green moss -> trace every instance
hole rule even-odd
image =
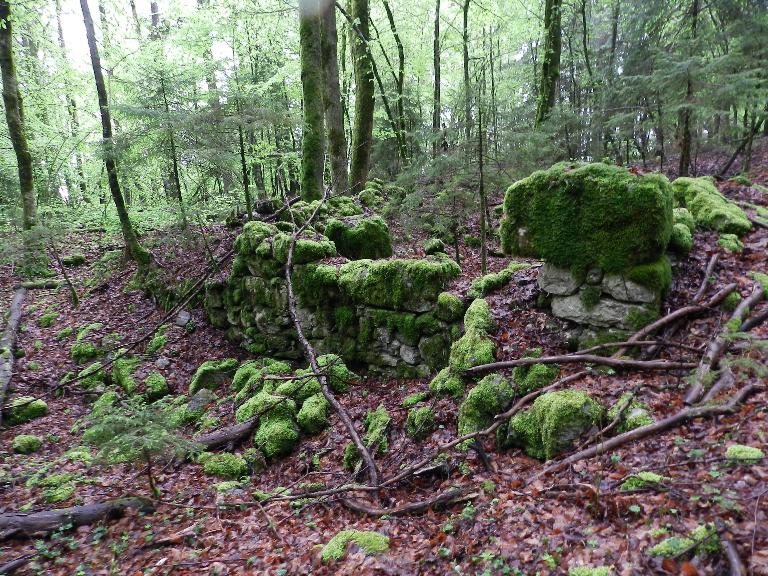
[[[402,407],[410,407],[415,405],[428,399],[430,396],[429,392],[424,391],[412,394],[403,399],[401,403]]]
[[[725,310],[732,312],[737,308],[740,303],[742,299],[741,295],[735,291],[729,294],[723,301],[722,305]]]
[[[114,391],[110,390],[111,391],[104,392],[94,403],[92,407],[92,415],[97,416],[105,414],[116,404],[119,398],[118,394]]]
[[[15,399],[4,407],[4,421],[7,425],[12,426],[23,424],[32,420],[46,415],[48,410],[47,404],[43,400],[28,396],[22,396]]]
[[[528,455],[541,459],[549,459],[569,448],[580,435],[599,423],[603,412],[602,407],[585,392],[573,390],[566,390],[546,393],[538,397],[531,408],[514,416],[509,423],[507,432],[506,445],[523,448]]]
[[[613,568],[609,566],[590,567],[588,566],[571,567],[568,572],[568,576],[611,576]]]
[[[416,315],[408,312],[400,312],[374,309],[370,311],[370,317],[365,319],[361,323],[360,342],[372,341],[375,328],[384,327],[392,334],[396,333],[401,341],[412,346],[418,343],[419,337],[419,331],[416,325]]]
[[[351,384],[360,380],[360,376],[348,369],[342,358],[335,354],[326,354],[317,357],[317,363],[320,369],[327,374],[329,387],[336,393],[342,393],[346,392]]]
[[[657,261],[633,267],[627,270],[623,275],[629,280],[647,288],[658,294],[665,294],[671,286],[672,280],[672,271],[670,262],[666,256],[663,256]]]
[[[242,457],[246,462],[251,473],[257,473],[263,471],[266,467],[266,461],[262,452],[256,448],[248,448],[242,452]]]
[[[698,226],[711,229],[723,233],[731,233],[740,236],[749,231],[752,226],[746,215],[740,207],[730,201],[717,190],[712,179],[706,177],[696,178],[680,177],[672,183],[675,199],[689,210],[693,216]]]
[[[490,374],[479,381],[475,387],[470,390],[460,408],[458,420],[458,435],[461,436],[484,429],[491,425],[495,416],[503,411],[514,395],[514,387],[511,382],[499,374]]]
[[[579,297],[581,302],[587,310],[590,310],[596,306],[599,302],[601,297],[602,291],[600,286],[587,285],[582,288],[579,293]]]
[[[416,318],[415,327],[420,334],[434,334],[442,330],[442,325],[433,313],[427,313],[421,314]]]
[[[335,325],[338,331],[346,332],[355,327],[357,319],[356,312],[352,307],[344,306],[339,306],[334,309],[334,315]]]
[[[693,234],[695,230],[695,221],[693,216],[688,209],[684,208],[675,208],[673,211],[673,221],[675,225],[680,224],[684,225],[688,230],[690,234]]]
[[[490,273],[474,280],[467,294],[470,298],[482,298],[506,285],[513,279],[514,275],[517,271],[530,268],[531,264],[523,262],[512,261],[505,269],[497,273]]]
[[[40,316],[37,321],[38,326],[42,328],[47,328],[53,325],[60,316],[58,312],[53,311],[49,311]]]
[[[77,364],[81,364],[89,360],[96,358],[100,353],[98,348],[93,343],[77,341],[71,345],[70,356]]]
[[[646,489],[656,489],[660,487],[665,483],[671,481],[671,478],[662,476],[651,472],[645,472],[645,471],[629,477],[620,485],[620,490],[624,491],[628,491]]]
[[[59,503],[70,499],[75,493],[75,485],[70,483],[47,489],[43,493],[44,499],[49,503]]]
[[[168,340],[168,336],[162,333],[158,332],[153,337],[147,344],[145,350],[146,354],[155,354],[161,350],[166,345]]]
[[[486,334],[475,329],[468,329],[464,335],[452,345],[449,357],[449,367],[454,373],[459,374],[472,367],[485,364],[492,363],[495,359],[495,345],[493,340],[489,339]]]
[[[131,358],[122,356],[114,361],[112,367],[112,381],[123,389],[127,394],[132,394],[136,387],[135,379],[131,376],[140,363],[140,359],[136,358]]]
[[[444,253],[446,252],[446,248],[444,243],[442,239],[436,238],[430,238],[425,241],[423,245],[424,251],[426,255],[431,255],[436,254],[441,252]]]
[[[740,240],[737,235],[733,234],[721,234],[718,240],[718,245],[722,247],[727,251],[733,253],[741,253],[744,248],[744,244]]]
[[[343,558],[346,552],[347,547],[350,543],[354,543],[367,555],[371,555],[386,552],[389,548],[389,538],[386,536],[377,532],[352,530],[343,530],[335,535],[323,548],[321,552],[321,557],[324,562],[339,560]]]
[[[57,340],[62,340],[71,336],[74,332],[74,328],[70,326],[68,326],[59,331],[56,335]]]
[[[388,448],[388,430],[391,419],[386,409],[383,405],[379,405],[377,409],[367,413],[364,421],[364,425],[366,432],[362,439],[366,447],[374,449],[375,452],[380,453],[386,452]],[[348,443],[345,447],[343,455],[343,463],[344,467],[350,470],[354,469],[357,465],[361,458],[356,446],[352,443]]]
[[[289,397],[295,400],[299,404],[303,403],[305,400],[321,391],[321,385],[315,376],[309,377],[312,372],[311,370],[297,370],[296,374],[298,378],[281,382],[275,391],[275,394]]]
[[[39,450],[42,445],[42,440],[40,437],[33,435],[22,434],[14,437],[12,444],[12,451],[19,454],[30,454]]]
[[[294,264],[304,264],[314,262],[337,255],[336,247],[333,242],[321,235],[317,235],[312,238],[307,237],[310,232],[305,232],[302,238],[297,239],[294,250],[293,260]],[[291,235],[279,231],[272,239],[273,256],[276,261],[281,264],[286,263],[291,242]]]
[[[448,282],[459,275],[461,270],[454,261],[446,257],[432,256],[421,260],[409,260],[399,259],[374,261],[368,260],[353,261],[343,265],[340,270],[339,283],[344,293],[355,302],[392,310],[409,310],[420,311],[425,302],[433,302],[441,291],[447,286]]]
[[[482,332],[489,332],[494,329],[494,323],[487,300],[482,299],[475,299],[470,305],[464,316],[464,323],[466,331],[475,330]]]
[[[659,313],[657,309],[651,308],[641,308],[634,308],[628,313],[626,322],[632,329],[637,330],[651,323],[659,318]]]
[[[302,430],[310,434],[316,434],[328,427],[329,423],[328,416],[330,405],[321,393],[317,393],[304,401],[297,415],[297,421]]]
[[[444,368],[433,378],[429,385],[429,389],[431,393],[439,397],[444,396],[449,396],[455,398],[459,398],[463,396],[464,392],[464,384],[462,379],[448,368]]]
[[[236,480],[231,480],[212,484],[215,490],[220,493],[225,493],[230,492],[234,490],[240,489],[243,485],[240,481]]]
[[[623,409],[620,421],[616,428],[617,432],[622,433],[644,426],[652,424],[654,420],[648,407],[645,403],[637,401],[633,401],[631,393],[624,393],[609,410],[607,414],[608,421],[612,422]],[[626,408],[627,403],[631,403]]]
[[[681,223],[676,223],[673,227],[671,238],[670,237],[669,249],[677,254],[684,255],[688,254],[692,248],[693,242],[692,234],[686,225]]]
[[[449,344],[446,338],[443,334],[436,334],[422,338],[419,344],[419,350],[423,359],[425,364],[432,370],[438,370],[442,368],[448,363],[449,357]]]
[[[518,372],[513,372],[513,378],[515,382],[518,395],[525,395],[536,390],[538,390],[552,383],[557,377],[560,370],[558,366],[553,364],[534,364],[534,365],[518,368],[526,368],[526,370]]]
[[[66,266],[73,266],[71,267],[79,266],[85,263],[86,259],[84,255],[80,253],[73,253],[75,254],[68,255],[61,258],[62,263]]]
[[[272,458],[289,454],[297,443],[299,438],[299,433],[298,428],[292,417],[288,416],[279,410],[273,410],[261,418],[259,427],[254,437],[254,443],[264,454],[268,458]]]
[[[241,233],[237,238],[235,244],[235,251],[239,254],[245,256],[253,254],[257,248],[265,239],[270,238],[277,234],[278,230],[274,225],[258,221],[250,221],[244,225]]]
[[[295,401],[284,396],[278,396],[265,389],[263,389],[240,406],[236,412],[236,422],[243,422],[257,416],[263,416],[269,413],[273,413],[283,418],[291,418],[296,415],[297,406]]]
[[[226,382],[230,381],[239,364],[237,360],[233,358],[207,361],[200,365],[193,376],[189,386],[189,394],[192,395],[202,388],[206,388],[212,390],[216,389]]]
[[[406,431],[409,436],[416,440],[422,440],[431,434],[435,429],[435,414],[433,409],[426,405],[425,407],[415,408],[409,411],[406,422]]]
[[[720,548],[719,537],[713,524],[708,524],[699,526],[695,529],[686,537],[680,537],[676,536],[668,538],[653,547],[648,551],[649,555],[657,557],[676,557],[690,549],[695,545],[697,550],[712,554],[719,552]]]
[[[79,385],[82,387],[87,389],[99,387],[107,383],[108,375],[101,362],[94,362],[78,373]]]
[[[233,377],[230,387],[233,391],[239,391],[244,388],[250,379],[259,373],[263,367],[263,363],[258,361],[249,361],[242,364],[236,371]]]
[[[441,292],[438,296],[435,311],[436,317],[447,322],[452,322],[461,319],[464,313],[464,305],[461,299],[453,293],[447,292]]]
[[[767,298],[768,296],[768,274],[762,273],[755,271],[751,271],[747,273],[747,276],[760,284],[763,288]]]
[[[95,322],[87,325],[83,327],[78,330],[77,339],[78,341],[82,341],[92,333],[92,332],[100,330],[104,327],[104,324],[100,322]]]
[[[729,179],[730,182],[733,182],[741,186],[751,186],[752,182],[750,178],[746,175],[742,174],[737,174],[739,175],[734,176]]]
[[[153,402],[169,394],[170,392],[167,381],[164,376],[157,372],[153,372],[144,380],[145,390],[144,397],[147,402]]]
[[[244,459],[230,453],[213,454],[203,452],[198,458],[198,463],[202,464],[204,472],[207,474],[226,479],[237,479],[248,475],[248,466]]]
[[[745,464],[758,464],[765,456],[764,452],[758,448],[745,445],[734,444],[727,447],[725,454],[725,456],[728,460]]]
[[[298,300],[305,306],[316,306],[325,304],[339,292],[338,279],[339,272],[335,266],[323,264],[307,264],[295,267],[292,280]]]
[[[584,273],[595,265],[607,273],[621,272],[633,266],[658,259],[668,244],[672,229],[672,194],[668,181],[663,176],[634,174],[623,168],[601,164],[559,163],[544,171],[540,171],[512,185],[506,193],[501,231],[502,247],[506,253],[537,256],[558,267],[571,269],[577,273]]]
[[[338,253],[352,260],[386,258],[392,255],[392,244],[389,230],[385,221],[380,216],[366,217],[359,216],[341,220],[331,219],[326,223],[324,234],[335,243]]]
[[[383,202],[383,198],[380,196],[376,190],[370,188],[366,188],[359,193],[358,198],[363,206],[370,207],[374,207],[379,206]]]

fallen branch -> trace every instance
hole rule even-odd
[[[13,373],[14,357],[14,349],[16,341],[16,335],[21,318],[23,309],[23,303],[26,293],[26,289],[22,287],[18,289],[15,293],[11,303],[7,324],[0,340],[0,408],[4,406],[9,383]],[[0,409],[0,424],[2,424],[2,410]]]
[[[709,345],[697,368],[694,379],[685,396],[684,402],[689,405],[696,403],[703,393],[705,380],[725,353],[730,342],[730,336],[735,332],[733,324],[738,323],[738,331],[742,331],[741,327],[749,313],[765,296],[765,291],[762,286],[758,285],[753,290],[749,297],[742,300],[736,308],[728,321],[715,339]]]
[[[640,360],[624,359],[587,354],[571,354],[567,355],[546,356],[537,358],[529,357],[519,358],[514,360],[504,361],[477,366],[464,371],[464,377],[474,377],[494,371],[521,366],[527,366],[535,364],[547,364],[588,363],[609,366],[615,368],[620,368],[644,370],[665,370],[688,369],[696,367],[696,363],[656,360],[644,361]]]
[[[732,386],[736,383],[736,378],[730,368],[726,366],[722,371],[720,376],[716,382],[710,388],[702,399],[703,404],[709,402],[715,398],[720,392]]]
[[[652,424],[637,428],[616,436],[589,448],[577,452],[545,468],[527,480],[525,484],[529,484],[538,478],[581,460],[598,456],[634,440],[638,440],[659,432],[674,428],[686,421],[701,417],[725,414],[733,412],[737,407],[755,388],[755,384],[747,384],[734,395],[729,402],[715,405],[690,407],[682,410],[676,414]]]
[[[193,442],[202,446],[207,450],[214,449],[223,446],[235,445],[250,434],[255,428],[259,420],[257,415],[243,422],[193,438]]]
[[[325,200],[326,193],[306,222],[299,228],[294,227],[294,232],[292,233],[285,268],[289,313],[297,333],[298,339],[310,364],[312,372],[321,373],[315,351],[304,334],[297,310],[296,300],[292,283],[293,261],[297,238],[314,219]],[[368,475],[372,486],[379,486],[379,472],[371,454],[356,431],[353,423],[347,411],[336,398],[329,386],[327,376],[320,373],[317,377],[321,387],[322,394],[342,421],[367,468]]]
[[[133,508],[143,512],[153,512],[154,508],[151,501],[141,498],[123,498],[105,502],[29,514],[19,513],[0,514],[0,541],[12,538],[23,538],[53,532],[66,526],[73,527],[92,524],[103,520],[121,517],[127,509]]]
[[[0,576],[6,576],[11,574],[31,561],[39,555],[35,552],[20,556],[0,566]]]
[[[372,516],[400,516],[420,513],[428,510],[434,507],[445,506],[477,497],[477,493],[473,493],[469,492],[469,487],[463,487],[461,488],[454,488],[432,497],[425,500],[391,508],[375,508],[357,499],[345,498],[340,501],[343,505],[353,511],[366,514]]]
[[[736,547],[730,536],[727,532],[726,527],[722,520],[718,518],[715,521],[715,526],[719,536],[721,545],[729,564],[730,569],[729,576],[746,576],[747,572]]]

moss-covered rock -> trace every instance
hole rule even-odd
[[[464,383],[460,376],[453,373],[450,368],[446,367],[439,372],[432,380],[429,385],[430,392],[438,397],[443,396],[449,396],[455,398],[459,398],[463,396],[464,392]]]
[[[439,370],[448,364],[450,347],[445,335],[441,334],[433,334],[435,335],[425,337],[420,340],[418,347],[419,351],[424,362],[431,370]]]
[[[654,423],[654,419],[648,406],[643,402],[632,400],[632,396],[629,392],[622,395],[619,399],[609,410],[607,414],[608,421],[611,422],[621,413],[621,418],[619,423],[616,428],[617,432],[621,433]]]
[[[449,367],[454,373],[459,374],[472,367],[494,362],[495,358],[495,345],[485,332],[482,332],[475,329],[468,329],[462,337],[452,344],[449,359]]]
[[[744,250],[744,245],[736,234],[721,234],[718,240],[718,245],[725,249],[727,251],[733,253],[740,253]]]
[[[474,280],[467,294],[470,298],[482,298],[508,284],[513,278],[516,272],[522,270],[530,268],[531,264],[524,262],[519,262],[513,261],[504,269],[497,273],[490,273]]]
[[[113,383],[121,388],[128,394],[132,394],[136,387],[136,382],[132,375],[140,363],[140,359],[126,356],[121,356],[114,361],[112,365],[112,371],[111,375]]]
[[[369,260],[354,261],[343,265],[340,270],[339,283],[344,293],[355,302],[392,310],[407,310],[417,312],[429,311],[439,293],[447,286],[448,282],[459,275],[461,271],[457,264],[446,256],[433,256],[420,260],[410,260],[400,259],[373,261]]]
[[[254,437],[254,442],[267,458],[273,458],[286,455],[290,453],[298,441],[299,437],[299,432],[298,427],[294,421],[293,416],[289,417],[286,413],[278,410],[273,410],[261,418],[259,427]]]
[[[94,403],[91,408],[91,412],[93,416],[100,416],[105,414],[116,404],[119,399],[118,394],[113,390],[108,390],[99,396],[99,397]]]
[[[758,464],[765,456],[764,452],[758,448],[750,446],[737,444],[731,444],[727,449],[724,456],[730,461],[745,464]]]
[[[389,548],[389,538],[386,536],[377,532],[352,530],[343,530],[335,535],[323,548],[321,552],[321,557],[324,562],[339,560],[343,558],[350,543],[354,544],[358,547],[367,555],[371,555],[386,552]]]
[[[80,386],[87,389],[97,388],[106,384],[109,379],[109,375],[101,362],[93,362],[77,374],[78,381]]]
[[[170,392],[166,378],[161,374],[157,372],[152,372],[144,381],[145,388],[144,399],[148,402],[153,402],[169,394]]]
[[[477,385],[470,390],[460,408],[458,420],[458,435],[461,436],[484,429],[491,425],[495,416],[503,411],[514,395],[514,385],[500,374],[490,374],[479,381]]]
[[[193,376],[189,386],[189,393],[192,394],[203,388],[214,390],[218,388],[223,384],[230,382],[232,377],[238,366],[238,361],[232,357],[227,359],[207,361],[200,365]]]
[[[503,443],[508,446],[522,448],[530,456],[540,459],[549,459],[569,448],[581,435],[600,423],[603,412],[602,406],[585,392],[573,390],[565,390],[547,393],[538,397],[531,408],[514,416],[509,422],[506,439]]]
[[[388,448],[388,430],[391,420],[389,414],[383,405],[379,405],[376,410],[367,412],[364,422],[366,432],[362,439],[366,447],[373,449],[373,452],[380,453],[386,452]],[[343,463],[344,467],[350,470],[354,469],[361,460],[361,457],[357,448],[354,444],[350,442],[345,447],[343,455]]]
[[[435,316],[438,318],[447,322],[453,322],[462,318],[465,310],[462,300],[455,294],[448,292],[443,292],[438,295],[436,308],[435,309]]]
[[[674,225],[681,224],[685,226],[692,235],[695,230],[695,220],[693,216],[690,211],[686,208],[679,207],[673,209],[673,219]]]
[[[441,239],[437,238],[430,238],[425,241],[423,245],[424,251],[426,255],[433,255],[439,253],[445,253],[446,251],[445,243]]]
[[[317,357],[317,363],[319,368],[327,375],[329,387],[336,393],[343,393],[347,391],[352,384],[360,380],[359,376],[348,368],[340,356],[333,354],[326,354]]]
[[[643,471],[628,477],[620,486],[620,490],[625,491],[639,490],[648,488],[655,489],[662,487],[664,483],[671,481],[671,478],[665,477],[651,472]]]
[[[19,454],[30,454],[39,450],[42,445],[42,440],[39,436],[24,434],[14,436],[12,443],[12,451]]]
[[[78,364],[82,364],[97,357],[101,351],[92,343],[85,341],[75,341],[70,348],[70,357]]]
[[[596,266],[608,273],[619,272],[636,265],[657,260],[668,244],[672,231],[672,194],[668,181],[663,176],[634,174],[626,169],[601,163],[585,164],[564,162],[538,172],[512,185],[506,193],[504,205],[505,214],[501,228],[502,249],[507,253],[540,257],[556,266],[585,274],[590,267]]]
[[[23,396],[14,399],[4,407],[4,421],[7,425],[12,426],[23,424],[32,420],[46,415],[48,410],[47,404],[43,400],[30,396]]]
[[[431,434],[435,429],[435,414],[433,409],[428,406],[418,408],[414,408],[409,411],[406,421],[406,431],[409,436],[416,440],[422,440]]]
[[[675,223],[673,227],[671,238],[670,237],[669,249],[674,252],[683,255],[690,253],[693,243],[692,233],[686,225],[682,223]]]
[[[718,534],[714,524],[705,524],[697,527],[686,537],[682,537],[674,536],[666,539],[649,549],[648,554],[657,557],[676,557],[694,548],[698,551],[715,554],[720,551],[720,543]]]
[[[551,384],[557,377],[560,371],[559,366],[552,364],[536,364],[532,365],[516,367],[513,373],[513,379],[516,385],[517,394],[522,396]]]
[[[430,393],[425,391],[417,392],[410,395],[403,399],[401,403],[402,407],[410,407],[420,403],[426,400],[430,397]]]
[[[275,390],[275,395],[286,396],[294,400],[299,406],[306,400],[317,393],[321,392],[321,384],[315,376],[311,376],[312,370],[297,370],[296,373],[297,378],[280,383]]]
[[[466,330],[475,330],[487,333],[494,329],[495,325],[491,314],[490,307],[487,301],[483,299],[475,299],[470,305],[464,316],[464,324]]]
[[[708,177],[693,178],[683,177],[675,179],[672,185],[676,201],[688,209],[693,216],[697,225],[723,233],[729,233],[741,236],[750,230],[752,226],[744,211],[738,206],[730,201],[717,190],[712,179]]]
[[[211,475],[221,478],[235,480],[248,475],[248,465],[244,459],[233,454],[227,452],[216,454],[204,452],[199,455],[197,460],[199,464],[202,464],[205,473]]]
[[[68,255],[64,256],[60,259],[65,266],[73,267],[80,266],[86,262],[85,256],[81,253],[75,253]]]
[[[314,262],[337,255],[335,244],[324,236],[318,234],[312,235],[307,231],[296,241],[294,251],[293,260],[294,264],[304,264]],[[291,234],[280,232],[272,238],[273,259],[280,264],[286,264],[291,242]]]
[[[321,392],[311,396],[304,401],[297,415],[297,421],[302,430],[310,434],[316,434],[328,427],[329,423],[328,414],[329,416],[330,405]]]
[[[324,233],[328,238],[334,242],[338,253],[352,260],[387,258],[392,255],[392,244],[389,229],[385,221],[379,216],[368,217],[354,216],[349,218],[328,220],[325,226]]]

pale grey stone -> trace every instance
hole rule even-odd
[[[633,281],[629,280],[622,276],[614,274],[609,274],[604,277],[602,284],[602,290],[614,298],[625,302],[638,303],[650,303],[656,301],[658,296],[654,291]]]
[[[155,362],[155,366],[160,369],[164,369],[168,367],[170,365],[170,361],[169,359],[164,357],[159,357]]]
[[[538,284],[541,289],[548,293],[560,296],[567,296],[575,293],[578,289],[582,282],[575,278],[569,270],[556,267],[546,263],[539,269],[538,280]]]
[[[188,404],[188,410],[192,412],[202,409],[206,407],[217,400],[218,398],[214,392],[206,388],[202,388],[192,396]]]
[[[582,324],[601,327],[612,327],[629,330],[636,328],[630,320],[634,314],[646,313],[648,309],[643,306],[619,301],[604,296],[594,307],[587,309],[582,302],[578,294],[569,296],[552,298],[552,311],[555,316]]]
[[[419,362],[420,358],[420,353],[417,347],[410,346],[403,344],[400,348],[400,357],[407,363],[411,365],[415,365]]]

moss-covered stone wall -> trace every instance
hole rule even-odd
[[[453,334],[457,334],[456,324],[438,310],[438,297],[461,271],[458,265],[443,253],[420,259],[351,259],[363,255],[392,255],[391,243],[385,222],[377,216],[366,216],[350,198],[342,198],[323,206],[316,223],[298,239],[294,254],[294,272],[292,280],[303,330],[318,353],[338,353],[347,363],[374,371],[406,377],[424,377],[446,365]],[[210,282],[206,286],[205,305],[212,324],[226,330],[229,337],[241,342],[250,352],[294,360],[302,355],[288,311],[287,286],[284,269],[290,243],[290,223],[249,222],[235,242],[236,253],[231,272],[226,279]],[[303,203],[295,209],[294,220],[303,222],[315,207]],[[330,232],[336,243],[322,232]]]

